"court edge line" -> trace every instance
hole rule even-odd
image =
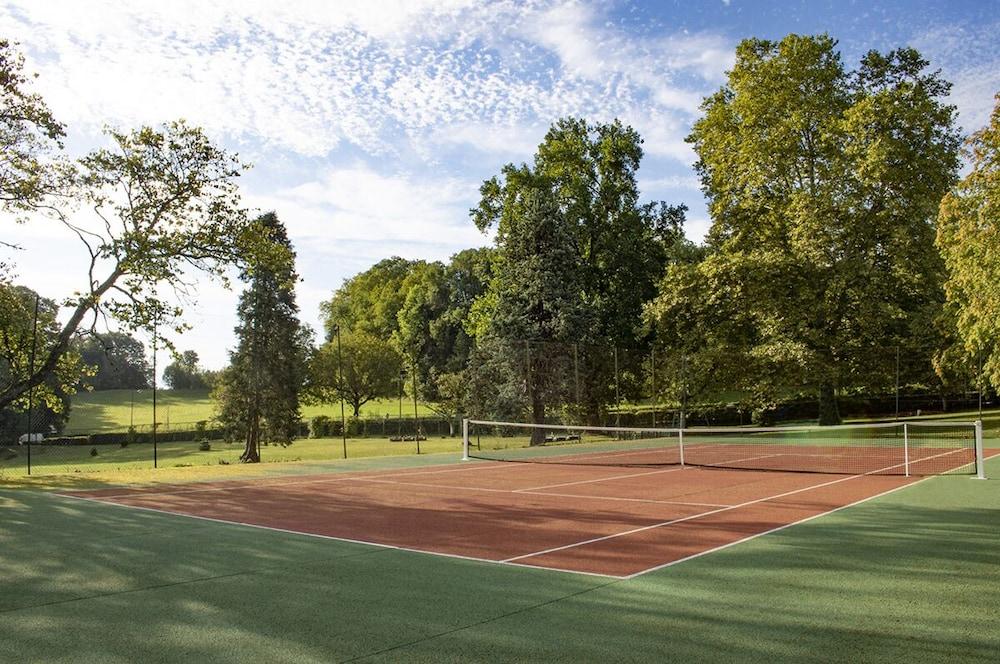
[[[56,497],[94,503],[102,505],[192,519],[235,526],[259,529],[297,536],[301,536],[368,546],[384,550],[393,550],[477,562],[529,569],[539,569],[569,574],[575,574],[609,579],[624,580],[627,576],[573,570],[564,568],[525,564],[500,560],[454,554],[363,540],[291,530],[262,525],[222,519],[107,501],[101,499],[67,494],[53,493]]]
[[[932,479],[943,477],[943,475],[929,475],[908,484],[903,485],[818,514],[803,518],[797,521],[782,525],[769,530],[751,535],[741,539],[693,554],[679,559],[658,565],[625,576],[624,579],[631,579],[713,553],[745,542],[823,517],[858,505],[917,485]],[[1000,457],[1000,453],[984,457],[984,461]]]
[[[117,498],[137,496],[180,495],[192,493],[227,491],[251,488],[271,488],[348,481],[360,479],[351,473],[376,472],[380,471],[345,471],[336,473],[330,478],[331,473],[320,473],[298,477],[321,477],[317,479],[304,479],[297,481],[279,482],[284,477],[278,477],[273,481],[264,481],[257,483],[257,478],[251,478],[217,481],[232,482],[233,486],[193,488],[181,488],[159,491],[141,491],[142,486],[123,485],[116,488],[123,489],[129,492],[104,495],[100,498]],[[443,469],[434,471],[420,470],[410,473],[395,471],[404,469],[392,469],[392,471],[377,477],[404,477],[412,475],[427,475],[451,472],[467,472],[486,469],[499,469],[507,466],[488,460],[484,460],[476,465],[455,468],[453,464],[437,464],[425,467],[416,466],[415,469],[439,467]],[[91,491],[85,489],[75,492],[52,491],[54,495],[78,498],[76,494]],[[183,484],[167,484],[167,486],[184,487]],[[287,477],[296,478],[292,475]]]
[[[875,470],[838,479],[734,505],[644,526],[624,531],[547,549],[506,559],[502,562],[511,562],[571,549],[638,533],[709,516],[719,513],[781,498],[872,475],[905,465],[900,463]],[[926,461],[941,456],[958,452],[965,449],[958,449],[922,459],[921,461]]]
[[[557,493],[553,492],[501,489],[486,487],[469,487],[440,484],[405,482],[390,480],[384,480],[372,477],[354,478],[355,481],[382,484],[388,484],[402,486],[413,486],[462,491],[513,494],[532,496],[564,497],[571,498],[590,499],[606,501],[615,501],[638,502],[650,504],[681,505],[707,507],[728,507],[728,504],[647,499],[593,495]]]

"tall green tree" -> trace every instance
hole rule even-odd
[[[66,129],[56,119],[40,95],[30,91],[31,80],[36,76],[25,73],[23,56],[17,48],[17,44],[0,38],[0,210],[20,215],[45,203],[47,197],[65,188],[65,172],[57,156],[61,148]]]
[[[662,204],[639,205],[637,173],[643,153],[640,134],[619,122],[591,124],[582,119],[566,118],[554,123],[537,149],[533,165],[505,165],[500,176],[483,182],[480,204],[472,210],[472,218],[480,230],[495,228],[499,247],[514,229],[517,200],[540,184],[551,191],[569,230],[567,238],[582,264],[582,286],[592,317],[592,328],[586,335],[597,341],[631,348],[638,345],[642,305],[653,297],[666,261],[667,247],[676,239],[670,221],[683,218],[683,209]]]
[[[93,375],[82,382],[96,390],[125,389],[147,389],[150,385],[151,367],[146,356],[144,344],[140,340],[120,331],[101,334],[89,334],[79,339],[72,347],[79,354],[82,362],[92,368]]]
[[[363,406],[376,398],[395,396],[399,391],[400,370],[403,366],[403,358],[392,343],[368,333],[359,331],[343,331],[339,349],[335,339],[322,345],[315,354],[310,364],[309,396],[320,403],[330,403],[342,398],[352,408],[354,417],[359,417]]]
[[[391,338],[399,328],[398,314],[405,301],[406,295],[404,283],[414,270],[427,264],[422,261],[410,261],[397,256],[380,261],[370,268],[346,280],[328,301],[321,303],[326,341],[331,340],[337,325],[341,330],[360,331],[385,339]]]
[[[832,38],[792,34],[779,41],[748,39],[739,44],[727,84],[703,102],[702,113],[689,138],[699,158],[697,165],[713,222],[708,236],[709,254],[698,268],[713,285],[710,299],[729,299],[750,325],[742,355],[757,374],[753,387],[762,395],[773,395],[790,386],[803,386],[819,396],[821,424],[838,423],[837,391],[880,379],[891,366],[884,348],[908,342],[920,316],[935,316],[941,301],[942,263],[933,246],[937,205],[956,177],[959,139],[954,124],[954,108],[941,101],[951,87],[911,48],[867,53],[854,71],[846,71]]]
[[[78,293],[63,303],[67,310],[58,335],[45,347],[34,372],[0,388],[0,409],[56,374],[76,334],[106,314],[120,322],[125,330],[148,329],[157,323],[182,331],[181,307],[161,294],[165,291],[186,294],[193,292],[193,275],[218,279],[225,284],[228,267],[269,255],[266,240],[253,232],[242,207],[235,179],[246,167],[237,158],[213,144],[201,130],[176,121],[157,129],[146,127],[130,132],[108,131],[110,147],[96,150],[77,162],[75,198],[97,221],[83,230],[76,215],[58,207],[51,209],[59,224],[79,240],[88,260],[88,269]]]
[[[39,296],[31,289],[0,280],[0,390],[6,389],[31,375],[32,354],[36,359],[44,356],[52,345],[58,342],[60,327],[57,317],[59,307],[53,300]],[[59,361],[47,379],[0,407],[0,433],[15,438],[29,430],[45,433],[49,424],[60,430],[69,412],[69,397],[75,393],[80,377],[89,373],[79,354],[71,350],[60,355]],[[37,331],[34,322],[36,298],[38,303]],[[32,423],[28,424],[27,415],[29,409],[33,411]]]
[[[230,353],[231,365],[221,376],[215,391],[219,419],[234,437],[244,438],[245,445],[240,461],[246,463],[260,462],[260,442],[290,444],[297,435],[299,424],[299,392],[305,382],[311,334],[299,321],[294,288],[298,278],[295,268],[295,255],[284,226],[273,212],[261,216],[254,223],[254,232],[268,241],[272,249],[270,255],[248,266],[240,275],[249,287],[241,294],[238,307],[237,348]]]
[[[171,389],[180,390],[207,389],[208,383],[200,366],[198,354],[192,350],[188,350],[179,354],[164,370],[163,375],[164,381]]]
[[[586,275],[574,237],[574,228],[544,179],[539,178],[535,187],[522,189],[517,197],[507,201],[504,232],[498,236],[493,278],[489,286],[490,318],[484,334],[480,352],[494,354],[493,360],[481,362],[485,371],[495,362],[519,365],[521,370],[500,368],[498,375],[515,380],[523,387],[522,402],[532,422],[544,423],[549,407],[565,402],[565,372],[556,366],[565,356],[565,349],[592,328],[591,311],[586,300],[585,283]],[[517,386],[497,384],[491,388],[493,402],[504,400]],[[532,444],[543,442],[543,431],[534,430]]]
[[[956,325],[966,353],[983,359],[985,372],[994,388],[1000,388],[1000,93],[988,125],[968,138],[966,145],[966,156],[973,169],[942,200],[939,213],[937,241],[948,269],[946,288],[950,312]]]

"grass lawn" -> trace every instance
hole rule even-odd
[[[228,477],[440,462],[443,457],[408,457],[328,463],[266,464],[252,468],[223,466],[73,476],[0,484],[0,562],[0,661],[291,662],[371,661],[486,662],[506,661],[795,662],[988,662],[1000,651],[1000,480],[935,477],[886,496],[628,581],[488,564],[229,525],[61,498],[44,489],[157,479]],[[989,461],[989,473],[1000,477],[1000,458]]]
[[[126,430],[132,422],[137,426],[149,426],[152,422],[152,390],[105,390],[79,393],[73,397],[70,416],[66,429],[67,434]],[[164,425],[168,423],[194,423],[200,420],[212,420],[215,415],[215,406],[208,390],[157,390],[157,420]],[[398,417],[399,403],[394,399],[383,399],[370,402],[362,407],[361,415],[371,417]],[[306,405],[301,409],[303,419],[307,421],[316,415],[326,415],[340,419],[340,402],[331,404]],[[413,417],[413,403],[403,399],[403,417]],[[422,416],[434,416],[434,412],[425,405],[418,403],[418,414]],[[347,406],[347,415],[351,416],[351,407]]]

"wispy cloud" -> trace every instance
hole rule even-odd
[[[731,45],[720,36],[679,34],[638,38],[606,24],[601,10],[575,3],[379,2],[296,3],[240,2],[201,3],[191,2],[34,2],[15,0],[0,9],[0,31],[24,36],[33,67],[41,72],[40,87],[62,118],[76,126],[98,126],[108,121],[128,125],[184,116],[235,143],[320,158],[347,144],[374,156],[405,151],[434,140],[455,141],[441,127],[532,127],[571,113],[602,119],[620,116],[664,116],[671,128],[695,111],[702,94],[717,81],[728,62]],[[503,152],[520,141],[479,141],[475,147]]]

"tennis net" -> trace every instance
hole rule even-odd
[[[688,465],[700,467],[842,474],[928,475],[951,474],[976,474],[983,478],[981,425],[976,422],[931,421],[796,427],[647,428],[550,425],[478,420],[467,420],[463,432],[463,458],[518,462],[613,466],[639,466]]]

